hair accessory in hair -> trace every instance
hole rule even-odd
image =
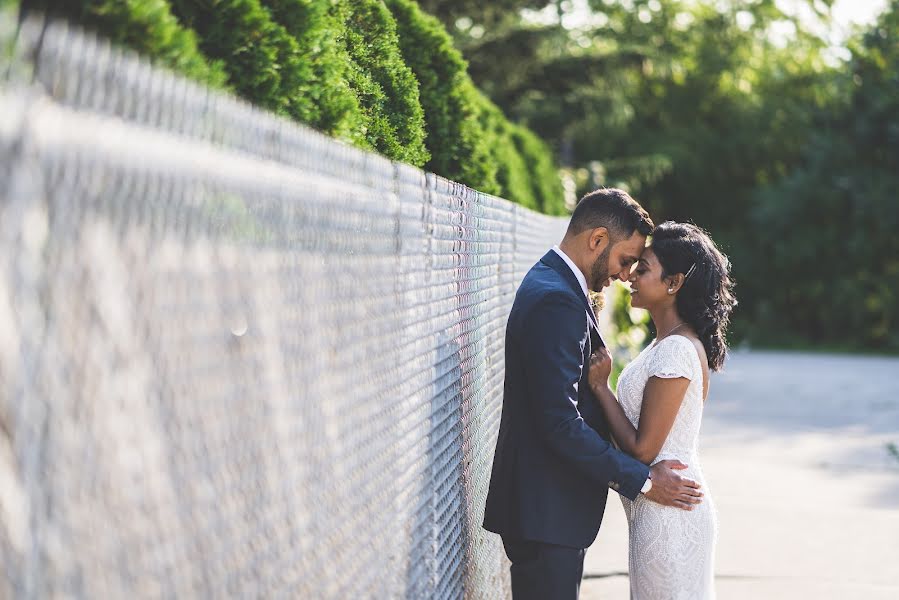
[[[685,276],[684,283],[688,280],[695,270],[697,263],[693,263],[693,264],[687,272]]]

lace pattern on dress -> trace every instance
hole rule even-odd
[[[655,462],[667,459],[679,459],[690,467],[680,473],[703,484],[704,502],[691,512],[655,504],[641,495],[633,502],[622,496],[622,500],[629,525],[629,570],[632,600],[713,600],[715,596],[713,577],[715,543],[717,538],[717,519],[712,498],[704,480],[698,458],[698,440],[703,408],[703,372],[699,356],[692,342],[687,337],[672,335],[658,342],[654,342],[626,367],[619,378],[618,399],[630,421],[637,428],[642,407],[644,389],[650,377],[674,378],[681,377],[691,380],[674,424]]]

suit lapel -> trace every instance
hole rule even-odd
[[[584,294],[579,281],[568,265],[559,254],[551,248],[540,261],[556,271],[575,293],[581,301],[592,326],[590,334],[591,350],[594,345],[594,335],[600,346],[605,346],[604,340],[602,340],[598,326],[597,317]]]

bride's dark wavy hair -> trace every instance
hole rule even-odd
[[[733,291],[734,283],[730,275],[730,261],[717,247],[707,232],[693,224],[668,221],[657,226],[652,234],[651,246],[663,269],[663,278],[679,273],[685,274],[686,278],[677,295],[676,306],[680,317],[696,331],[705,349],[711,371],[719,371],[723,364],[727,350],[726,333],[731,314],[737,303]]]

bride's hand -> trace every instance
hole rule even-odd
[[[591,388],[594,392],[608,387],[608,380],[611,372],[612,364],[612,358],[607,348],[601,347],[591,355],[588,376],[588,381]]]

